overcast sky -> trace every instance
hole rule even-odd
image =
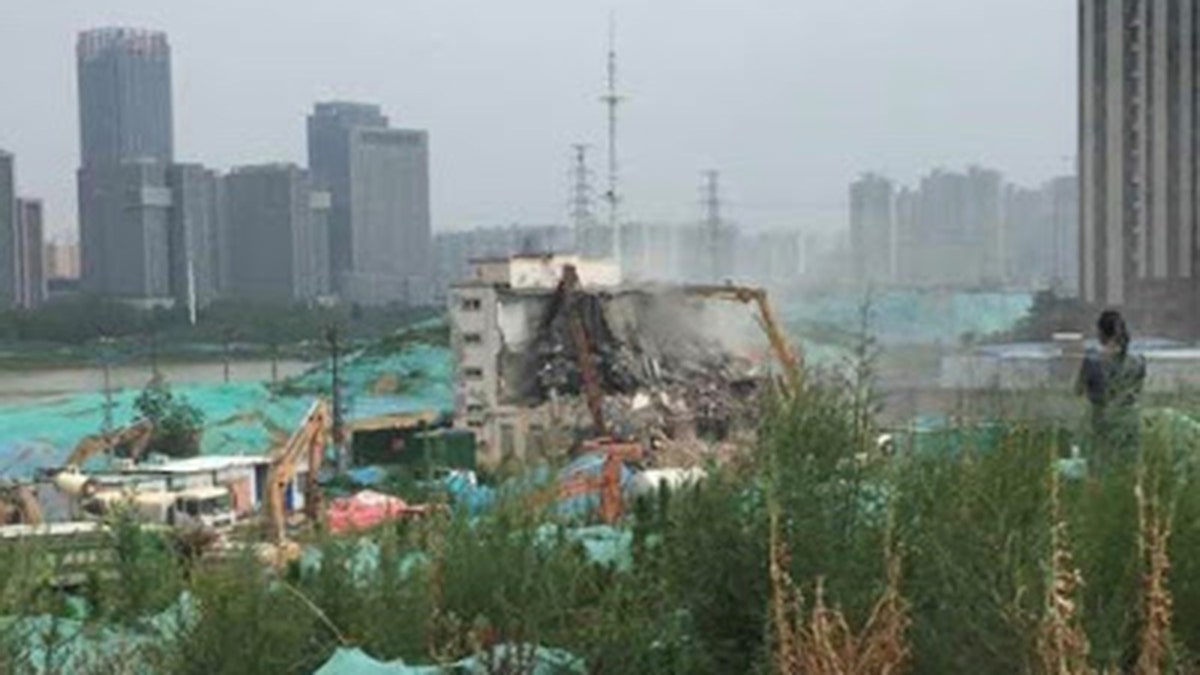
[[[629,97],[620,112],[620,148],[626,216],[678,220],[698,218],[700,171],[720,169],[727,216],[749,226],[827,228],[844,225],[847,183],[863,170],[877,170],[908,183],[934,165],[988,164],[1019,182],[1033,183],[1070,170],[1075,141],[1075,0],[203,0],[0,0],[0,147],[17,153],[19,192],[45,198],[52,232],[73,236],[79,135],[73,41],[78,30],[109,24],[165,29],[173,51],[176,157],[220,168],[269,161],[305,161],[304,117],[314,101],[334,98],[379,102],[397,126],[429,129],[431,137],[434,228],[440,230],[516,222],[539,223],[565,220],[570,143],[593,144],[593,168],[603,176],[605,115],[602,104],[608,11],[617,13],[620,90]]]

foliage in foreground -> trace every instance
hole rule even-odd
[[[872,458],[859,416],[842,391],[814,387],[796,400],[769,400],[757,447],[745,461],[712,472],[703,486],[636,502],[629,519],[632,565],[594,563],[579,543],[520,501],[504,503],[480,520],[452,517],[386,527],[361,539],[316,541],[320,566],[309,560],[280,575],[267,574],[250,556],[190,568],[186,577],[165,549],[123,529],[118,582],[98,583],[89,596],[97,626],[155,611],[185,588],[201,608],[195,624],[143,656],[164,673],[310,673],[340,645],[356,645],[377,658],[443,664],[498,643],[535,643],[571,651],[595,673],[858,673],[1169,672],[1193,666],[1200,649],[1200,504],[1195,463],[1180,440],[1153,426],[1146,430],[1141,460],[1109,476],[1060,481],[1054,468],[1057,431],[1012,427],[993,448],[963,447],[954,455]],[[0,615],[39,612],[62,616],[66,602],[48,588],[36,555],[11,549],[0,562]],[[17,659],[0,664],[13,673],[28,665]]]

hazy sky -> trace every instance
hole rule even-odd
[[[827,228],[844,225],[847,183],[863,170],[879,170],[907,183],[932,166],[988,163],[1018,182],[1035,182],[1070,169],[1075,141],[1075,0],[299,0],[0,0],[0,146],[17,154],[19,192],[44,198],[52,231],[74,233],[78,122],[73,44],[78,30],[105,25],[128,25],[166,30],[173,50],[176,155],[219,168],[269,161],[305,161],[304,117],[314,101],[335,98],[379,102],[396,125],[429,129],[431,137],[434,229],[565,220],[570,143],[591,142],[597,179],[604,174],[605,113],[601,105],[609,9],[617,13],[620,90],[630,98],[621,111],[620,147],[626,216],[677,220],[698,218],[700,170],[720,169],[728,217],[751,226]]]

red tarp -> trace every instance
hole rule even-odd
[[[350,497],[333,499],[327,512],[326,522],[330,531],[336,533],[367,529],[382,523],[412,516],[426,515],[430,507],[426,505],[410,505],[400,498],[368,490],[357,493]]]

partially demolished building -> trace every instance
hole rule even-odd
[[[455,356],[455,424],[476,431],[480,463],[493,466],[508,461],[564,454],[589,436],[616,435],[665,452],[685,447],[707,449],[738,432],[751,398],[767,374],[768,350],[751,309],[714,297],[695,286],[623,284],[614,264],[568,256],[537,255],[472,261],[472,277],[453,286],[449,295],[452,346]],[[574,283],[564,284],[564,270]]]

